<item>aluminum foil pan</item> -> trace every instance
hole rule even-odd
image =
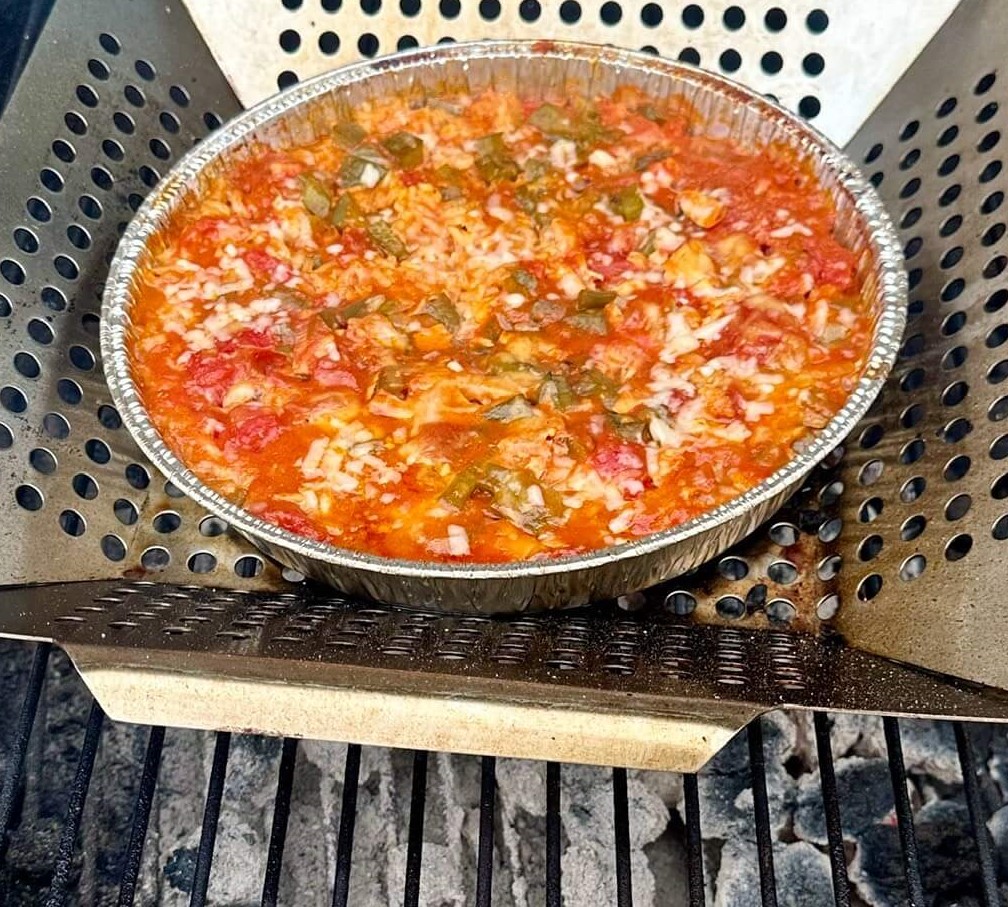
[[[624,50],[577,43],[490,41],[439,46],[348,66],[297,85],[243,113],[186,155],[153,191],[127,229],[111,266],[102,308],[101,348],[111,395],[128,429],[150,461],[186,494],[223,519],[270,556],[312,578],[349,593],[393,603],[486,613],[573,606],[649,587],[702,564],[753,531],[778,508],[812,468],[846,437],[877,396],[896,356],[906,317],[907,284],[899,240],[876,192],[841,152],[813,129],[776,104],[735,83],[690,66]],[[837,206],[837,237],[857,255],[863,292],[874,316],[874,343],[863,377],[841,411],[784,466],[768,479],[737,498],[682,525],[620,546],[553,560],[506,564],[454,564],[381,558],[309,540],[258,519],[210,489],[178,460],[153,426],[132,378],[127,339],[137,283],[172,216],[201,191],[207,180],[263,143],[282,145],[311,141],[363,100],[401,91],[419,97],[451,90],[479,90],[490,87],[544,97],[605,95],[624,84],[635,85],[657,99],[681,96],[695,107],[706,131],[757,150],[773,142],[787,143],[808,161]]]

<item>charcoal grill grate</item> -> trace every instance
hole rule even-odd
[[[106,721],[99,704],[93,702],[81,743],[67,747],[77,750],[77,771],[67,794],[63,827],[48,877],[47,905],[72,903],[82,814],[100,822],[101,808],[86,803],[93,772],[103,770],[99,745]],[[134,904],[152,802],[157,797],[171,799],[173,791],[156,791],[165,728],[152,727],[144,758],[136,760],[136,797],[131,821],[112,875],[119,880],[119,907]],[[5,845],[23,833],[10,806],[24,783],[25,756],[46,674],[50,645],[36,646],[22,696],[18,730],[7,756],[0,797],[0,840]],[[194,827],[202,826],[189,895],[190,905],[207,904],[232,739],[228,732],[217,732],[202,816],[189,816]],[[1001,903],[979,787],[978,764],[968,727],[955,722],[954,730],[975,847],[974,889],[990,907]],[[895,812],[902,849],[907,904],[923,906],[934,893],[924,891],[897,720],[884,720]],[[842,811],[833,774],[829,715],[818,711],[813,722],[820,761],[821,795],[828,836],[834,903],[839,907],[852,903],[841,831]],[[762,905],[777,905],[778,892],[774,868],[774,842],[764,768],[762,725],[758,720],[747,731],[754,824]],[[354,842],[361,747],[347,747],[331,893],[332,905],[353,904],[354,876],[369,867],[355,867]],[[277,904],[297,761],[298,742],[288,737],[281,747],[272,822],[262,882],[262,904]],[[472,892],[456,893],[482,907],[493,903],[495,834],[498,798],[494,757],[482,757],[479,781],[478,842]],[[427,753],[418,750],[414,754],[408,822],[408,842],[402,902],[407,907],[420,903],[423,865],[424,817],[440,806],[427,796]],[[633,812],[628,802],[626,769],[616,767],[612,773],[612,853],[604,873],[614,879],[615,904],[628,907],[634,903],[631,879]],[[685,891],[658,891],[665,903],[683,902],[695,907],[707,903],[701,836],[703,824],[696,775],[683,776],[685,799]],[[550,762],[546,768],[546,851],[543,867],[546,902],[550,907],[564,903],[561,850],[564,820],[560,796],[561,766]],[[11,884],[0,863],[0,886]],[[254,792],[240,789],[231,796],[250,797]],[[313,894],[319,903],[330,895]]]

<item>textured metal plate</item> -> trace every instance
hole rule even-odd
[[[821,622],[837,623],[856,646],[1002,684],[1000,594],[1006,572],[1000,539],[991,534],[1002,514],[999,426],[999,398],[1004,276],[981,276],[1004,247],[999,144],[1004,85],[994,71],[1008,42],[982,23],[998,13],[997,4],[969,0],[948,25],[958,37],[929,66],[930,53],[850,147],[860,161],[880,141],[883,181],[919,269],[905,361],[879,410],[882,427],[853,437],[849,462],[829,461],[769,525],[689,579],[622,602],[624,607],[506,622],[427,616],[417,631],[402,612],[363,608],[283,583],[277,570],[192,505],[160,488],[111,411],[103,379],[84,350],[96,355],[94,331],[106,262],[133,207],[174,157],[239,104],[180,6],[115,0],[59,1],[0,128],[0,150],[6,163],[0,203],[0,581],[56,584],[0,592],[0,629],[7,634],[56,640],[67,647],[111,714],[125,718],[209,727],[246,727],[317,736],[676,768],[694,766],[759,710],[785,705],[1005,719],[1008,705],[999,691],[909,668],[840,644]],[[65,581],[116,575],[184,584],[214,582],[219,593],[180,586]],[[834,4],[820,46],[828,63],[821,84],[842,74],[832,62],[832,32],[847,5]],[[968,368],[970,392],[958,406],[942,406],[944,389]],[[937,437],[965,406],[974,429],[958,442]],[[973,549],[960,561],[946,561],[943,544],[964,531],[973,536]],[[943,508],[960,486],[972,496],[970,513],[948,522]],[[928,569],[912,583],[898,578],[918,543]],[[856,590],[870,571],[884,577],[879,595],[862,604]],[[946,282],[962,276],[964,289],[950,302],[939,301]],[[958,127],[957,146],[938,151],[947,123]],[[949,458],[968,455],[971,470],[955,482],[963,461],[945,471]],[[917,138],[898,139],[910,116],[919,121]],[[755,30],[758,49],[773,47],[774,35]],[[929,463],[924,494],[916,481],[918,463]],[[914,176],[922,181],[909,199],[898,196]],[[953,171],[939,176],[944,159],[960,154]],[[767,12],[745,6],[752,26]],[[951,95],[957,109],[934,116]]]
[[[647,0],[341,0],[183,0],[239,98],[246,107],[295,82],[360,58],[438,43],[489,38],[519,38],[587,41],[649,51],[701,65],[779,98],[784,105],[800,112],[840,145],[845,143],[898,79],[956,5],[959,0],[917,0],[911,5],[871,0],[766,0],[701,0],[689,3],[651,2]]]
[[[843,499],[844,530],[838,540],[847,558],[840,589],[844,604],[836,624],[852,644],[979,682],[1008,688],[1008,626],[1003,607],[1008,569],[1008,264],[1006,233],[1005,112],[1008,108],[1008,75],[1003,68],[1008,39],[1004,31],[987,27],[1003,10],[999,3],[967,0],[851,144],[852,155],[864,162],[901,227],[912,287],[909,321],[897,369],[872,417],[849,446],[851,452],[840,478],[848,490]]]

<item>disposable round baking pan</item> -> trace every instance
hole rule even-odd
[[[351,65],[298,84],[241,114],[183,157],[147,198],[121,239],[106,285],[102,309],[101,348],[109,389],[125,425],[147,457],[180,490],[226,522],[271,557],[309,577],[349,593],[391,603],[485,613],[574,606],[646,588],[697,567],[753,531],[782,504],[814,466],[848,435],[873,402],[894,362],[906,317],[907,284],[899,240],[876,192],[840,150],[805,123],[775,103],[731,81],[687,65],[621,49],[576,43],[496,40],[438,46]],[[307,539],[259,519],[210,489],[173,454],[152,423],[132,376],[129,348],[130,314],[141,278],[165,230],[213,176],[265,145],[284,146],[311,141],[363,100],[400,92],[420,99],[450,91],[511,90],[532,98],[607,95],[621,85],[635,85],[658,101],[681,97],[698,113],[700,131],[728,139],[755,151],[777,142],[792,147],[835,201],[837,238],[856,255],[862,295],[873,319],[873,341],[861,378],[845,404],[825,428],[803,440],[789,462],[764,481],[726,503],[680,525],[619,546],[556,559],[494,564],[429,562],[378,557]]]

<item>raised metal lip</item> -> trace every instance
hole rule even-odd
[[[100,331],[101,353],[112,400],[144,455],[180,490],[241,533],[303,557],[345,568],[390,576],[477,580],[546,576],[591,569],[652,553],[716,529],[774,497],[805,474],[841,443],[870,407],[895,361],[906,318],[907,283],[900,241],[880,198],[851,161],[826,138],[778,104],[733,81],[692,66],[642,53],[582,42],[515,40],[484,40],[414,50],[345,66],[297,84],[245,111],[186,154],[149,195],[125,231],[112,262],[103,297]],[[822,166],[830,170],[868,226],[882,304],[871,353],[862,377],[845,404],[824,429],[810,437],[804,449],[767,479],[735,498],[676,527],[645,536],[631,543],[553,559],[491,563],[452,563],[387,558],[313,541],[257,518],[210,489],[173,454],[151,422],[131,375],[127,345],[133,282],[140,272],[147,245],[201,172],[214,159],[304,103],[382,73],[434,65],[441,61],[544,56],[637,69],[712,89],[741,105],[749,105],[791,137],[797,147],[813,147]]]

